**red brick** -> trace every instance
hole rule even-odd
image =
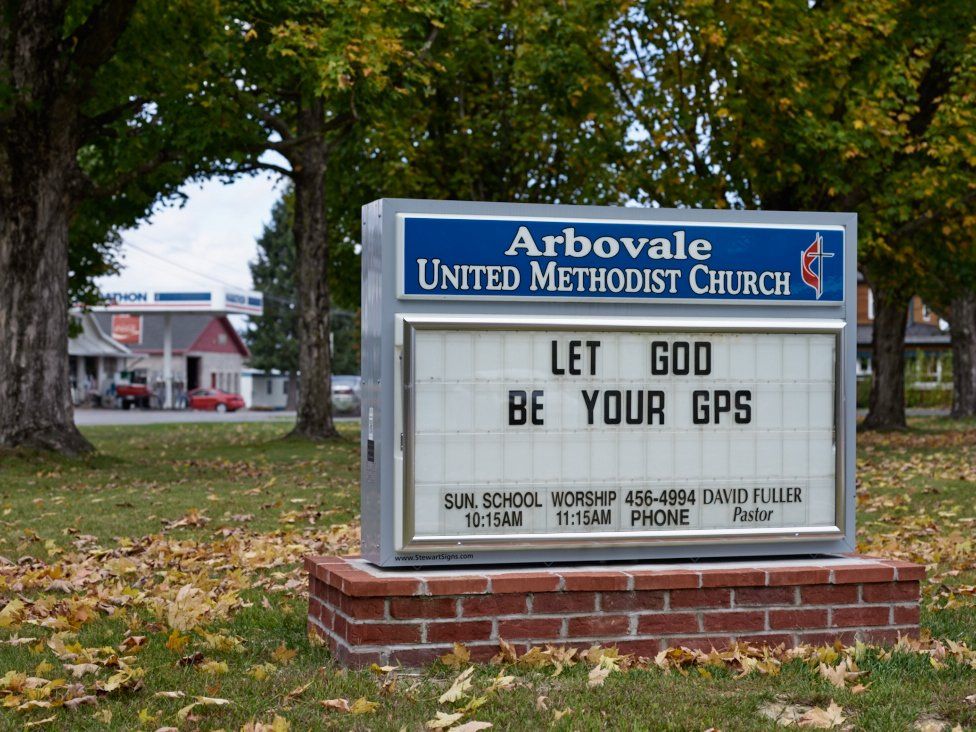
[[[893,581],[895,574],[894,567],[878,564],[874,565],[845,567],[837,567],[833,569],[833,583],[838,584],[856,584],[870,582],[884,582]]]
[[[790,648],[794,646],[794,642],[792,634],[786,633],[764,633],[762,634],[754,634],[736,635],[735,640],[738,643],[744,643],[753,646],[766,646],[771,648],[782,645]]]
[[[622,615],[600,615],[594,615],[570,618],[568,625],[568,637],[613,636],[619,636],[628,634],[629,624],[629,617]]]
[[[886,606],[860,606],[847,608],[836,608],[832,609],[831,622],[832,627],[860,627],[888,625],[890,607]]]
[[[909,606],[895,606],[893,609],[893,624],[898,625],[918,625],[920,621],[920,609],[918,605],[911,605]]]
[[[675,608],[710,607],[730,607],[731,591],[727,589],[717,588],[694,590],[675,589],[670,592],[670,607]]]
[[[509,573],[492,577],[491,590],[495,593],[518,593],[541,592],[552,592],[557,590],[560,579],[558,575],[546,572],[529,572],[525,573]]]
[[[482,640],[490,640],[492,630],[492,622],[487,620],[479,621],[463,621],[431,622],[427,624],[427,642],[460,642]]]
[[[462,617],[474,617],[493,616],[513,614],[524,614],[526,610],[526,596],[517,594],[508,594],[504,595],[489,595],[461,598]]]
[[[711,569],[701,571],[701,587],[736,587],[759,586],[765,585],[766,577],[766,571],[750,569],[731,569],[727,570]]]
[[[898,560],[885,560],[885,564],[893,567],[896,571],[896,579],[899,581],[917,581],[924,580],[926,575],[926,570],[924,565]]]
[[[702,627],[705,632],[718,631],[756,631],[765,629],[765,613],[761,611],[733,611],[729,612],[707,612],[702,615]]]
[[[877,584],[863,584],[862,589],[862,595],[863,601],[868,603],[918,601],[919,597],[919,583],[913,582],[897,582]]]
[[[488,578],[481,576],[474,577],[444,577],[426,578],[427,593],[435,595],[483,594],[488,590]]]
[[[606,611],[629,611],[660,610],[664,608],[665,591],[636,591],[634,592],[609,592],[601,594],[601,610]]]
[[[857,634],[854,630],[844,631],[834,630],[836,631],[821,631],[797,634],[797,643],[801,645],[830,646],[839,641],[845,645],[852,645],[858,638]]]
[[[897,642],[899,635],[907,635],[903,632],[900,633],[897,629],[867,629],[856,633],[859,639],[866,643],[881,645],[892,645]]]
[[[374,663],[381,664],[384,660],[382,651],[366,650],[354,649],[347,646],[340,646],[333,650],[333,654],[338,662],[344,666],[355,668],[362,668],[370,665]]]
[[[659,634],[694,633],[699,631],[698,619],[695,613],[680,613],[668,612],[643,615],[638,616],[638,634]]]
[[[563,575],[564,589],[568,591],[598,591],[627,590],[629,582],[629,576],[620,572],[611,572],[586,572],[568,573]]]
[[[795,604],[795,588],[791,587],[744,587],[735,589],[734,596],[734,605],[739,606],[750,606],[789,605]]]
[[[653,658],[661,649],[661,640],[656,639],[643,639],[623,641],[613,643],[622,654],[631,654],[638,657],[644,657]]]
[[[452,597],[439,597],[435,598],[419,597],[412,597],[408,598],[391,598],[390,603],[390,614],[392,618],[401,619],[424,618],[450,618],[456,616],[456,600]]]
[[[421,625],[413,623],[367,623],[345,623],[345,632],[341,634],[347,640],[350,645],[360,645],[373,644],[386,645],[398,643],[419,643],[420,637]]]
[[[559,592],[557,593],[541,593],[533,595],[532,604],[532,614],[570,613],[591,612],[595,611],[597,594],[593,592]]]
[[[408,667],[423,666],[433,663],[437,659],[451,650],[452,645],[443,645],[439,646],[429,645],[402,649],[391,649],[389,655],[389,660],[391,664],[397,664]]]
[[[694,650],[709,651],[713,649],[720,650],[727,648],[731,645],[733,641],[731,636],[693,636],[689,637],[675,637],[663,639],[662,646],[667,648],[684,647]]]
[[[638,590],[671,589],[684,589],[699,588],[701,579],[700,573],[686,570],[664,571],[645,571],[640,570],[628,572],[634,579],[633,589]]]
[[[781,586],[803,584],[825,584],[829,582],[830,571],[824,568],[808,567],[782,567],[768,570],[766,584],[770,586]]]
[[[338,588],[346,595],[357,597],[407,596],[418,594],[420,589],[420,580],[404,577],[389,577],[377,578],[363,571],[346,567],[334,571],[340,580]]]
[[[800,605],[828,605],[851,604],[858,602],[858,587],[854,585],[833,585],[822,584],[800,587]]]
[[[365,619],[376,620],[384,618],[386,602],[384,598],[354,598],[343,595],[337,591],[334,592],[338,597],[338,607],[344,613],[355,619]]]
[[[502,620],[498,620],[498,637],[507,641],[511,639],[555,639],[560,637],[563,621],[559,618],[531,618],[525,618]]]
[[[769,610],[769,627],[774,630],[787,629],[813,630],[828,627],[828,611],[824,609],[774,610]]]
[[[314,600],[310,600],[310,615],[321,623],[323,627],[330,629],[334,628],[334,612],[332,608],[325,604]]]

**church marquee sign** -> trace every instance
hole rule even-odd
[[[364,206],[363,297],[363,553],[382,566],[789,554],[853,550],[854,307],[856,218],[851,214],[706,211],[383,200]]]

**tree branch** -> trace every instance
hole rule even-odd
[[[115,51],[116,43],[129,24],[137,0],[101,0],[91,12],[85,21],[72,35],[68,40],[74,49],[71,54],[72,70],[72,85],[76,98],[83,95],[98,69],[108,61]]]
[[[149,102],[141,97],[134,97],[133,99],[96,115],[83,117],[82,138],[83,143],[88,141],[97,134],[98,129],[119,119],[124,115],[131,112],[135,113]]]

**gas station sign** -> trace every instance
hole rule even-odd
[[[363,442],[363,553],[380,566],[786,554],[849,551],[853,548],[854,215],[843,214],[685,211],[385,200],[364,207]]]

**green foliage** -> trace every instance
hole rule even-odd
[[[293,217],[290,194],[286,193],[274,206],[271,219],[257,240],[258,256],[250,265],[253,286],[264,294],[264,313],[249,319],[246,337],[252,356],[250,362],[252,367],[268,371],[276,369],[286,373],[298,372],[298,318],[294,277],[295,267],[295,245],[291,228]]]
[[[74,205],[70,231],[70,301],[93,304],[99,296],[91,280],[117,270],[116,252],[120,242],[119,231],[135,224],[162,202],[181,199],[180,187],[189,179],[203,179],[241,141],[232,112],[209,82],[216,69],[212,60],[219,55],[222,38],[216,2],[189,0],[140,0],[110,59],[93,78],[91,93],[82,106],[77,162],[82,178]],[[68,8],[68,29],[87,20],[91,4],[77,2]]]
[[[617,2],[568,3],[558,7],[540,0],[515,3],[492,1],[464,7],[440,30],[430,51],[436,68],[423,91],[397,100],[384,114],[371,115],[334,146],[331,165],[342,173],[328,179],[329,220],[342,246],[360,240],[360,206],[379,197],[394,197],[587,204],[618,204],[624,202],[625,139],[627,124],[604,71],[614,65],[613,51],[603,43],[609,23],[619,10]],[[359,302],[359,275],[350,271],[340,301]]]
[[[633,168],[645,201],[778,209],[855,210],[859,213],[859,261],[877,286],[887,277],[899,284],[923,270],[927,256],[945,256],[949,250],[941,244],[971,226],[976,189],[972,174],[976,158],[976,105],[972,104],[976,74],[976,5],[958,0],[910,0],[813,2],[797,0],[732,3],[709,0],[692,3],[636,3],[614,29],[617,48],[634,50],[625,58],[618,87],[636,123],[648,136],[634,146],[644,163]]]
[[[294,218],[292,193],[288,189],[274,206],[271,219],[258,239],[258,258],[249,264],[254,287],[264,294],[264,313],[260,316],[250,318],[246,338],[252,357],[249,363],[252,367],[268,371],[274,369],[287,373],[299,372],[297,294],[295,289],[296,253],[292,229]],[[359,374],[359,315],[347,310],[332,310],[333,372],[341,374]],[[332,267],[329,274],[337,280],[341,280],[348,267]],[[358,269],[358,257],[354,261]]]

